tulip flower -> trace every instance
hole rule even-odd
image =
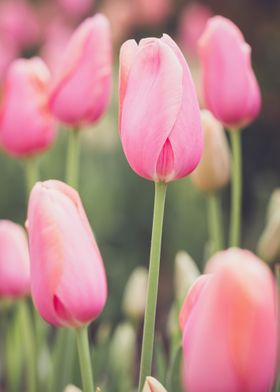
[[[32,296],[36,307],[44,319],[55,326],[76,327],[87,324],[100,314],[106,302],[107,292],[106,278],[101,256],[84,211],[81,201],[77,192],[67,185],[58,181],[52,180],[36,184],[31,193],[28,209],[28,223],[29,243],[31,262],[31,286]]]
[[[165,34],[161,39],[151,38],[141,40],[139,47],[133,39],[125,42],[121,49],[120,60],[120,84],[119,88],[120,104],[120,135],[125,155],[130,165],[135,172],[146,179],[168,182],[185,176],[191,173],[197,165],[200,159],[202,148],[202,135],[197,97],[189,70],[181,52],[172,39]]]
[[[273,385],[275,375],[277,354],[277,334],[276,285],[272,274],[268,267],[251,252],[235,248],[218,253],[208,262],[204,278],[197,281],[189,293],[184,306],[184,327],[183,341],[184,363],[184,379],[185,389],[189,392],[209,392],[224,391],[247,392],[253,391],[258,392],[270,391]]]
[[[179,303],[184,299],[189,289],[192,285],[195,280],[200,276],[199,270],[195,262],[187,252],[183,251],[179,251],[176,255],[175,260],[175,277],[174,282],[176,298]]]
[[[73,34],[68,44],[55,73],[53,84],[51,90],[49,103],[52,113],[61,121],[65,123],[76,127],[82,124],[89,124],[94,123],[100,118],[107,108],[110,99],[112,87],[112,48],[109,23],[106,17],[98,13],[94,17],[86,19]]]
[[[165,388],[163,387],[159,381],[152,377],[147,377],[145,382],[144,387],[142,392],[167,392]]]
[[[260,90],[253,70],[251,64],[251,48],[245,41],[241,32],[235,24],[229,20],[220,16],[216,16],[209,20],[205,30],[199,41],[199,51],[202,68],[204,97],[205,103],[207,107],[215,116],[218,119],[229,128],[242,128],[252,121],[256,117],[260,110],[261,102]]]
[[[24,229],[19,225],[7,220],[0,220],[0,297],[15,298],[27,295],[30,291],[30,279],[29,256],[27,238]]]
[[[203,110],[201,113],[202,127],[204,131],[204,148],[201,161],[192,174],[191,178],[195,186],[202,191],[207,192],[212,192],[224,187],[229,182],[230,176],[230,151],[224,131],[223,127],[220,122],[217,121],[209,111]]]
[[[2,104],[0,111],[0,143],[4,150],[9,153],[16,156],[25,157],[38,153],[48,148],[53,141],[55,136],[55,132],[54,121],[48,109],[47,103],[47,99],[49,79],[49,72],[42,60],[38,58],[34,58],[29,60],[21,59],[16,60],[11,64],[4,82]]]
[[[134,3],[135,11],[135,15],[141,25],[142,24],[154,25],[163,22],[171,13],[172,2],[169,0],[155,0],[151,1],[147,0],[135,0]]]
[[[208,21],[212,16],[212,12],[207,6],[200,4],[196,3],[192,3],[191,5],[188,4],[183,10],[180,20],[179,27],[179,38],[180,44],[183,50],[194,57],[198,56],[197,55],[198,42],[205,28]]]

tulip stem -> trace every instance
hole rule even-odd
[[[26,357],[27,377],[27,386],[28,384],[27,392],[37,392],[37,371],[36,352],[34,334],[34,325],[32,325],[32,320],[30,312],[28,305],[25,300],[19,300],[19,316],[21,325],[21,329],[23,338],[22,342],[23,342]]]
[[[242,190],[242,165],[241,142],[241,134],[240,130],[230,130],[230,134],[232,149],[232,175],[231,198],[231,213],[230,236],[230,246],[233,247],[239,246],[240,239],[241,223],[240,225],[241,218]]]
[[[215,192],[208,194],[208,220],[209,234],[211,242],[211,253],[214,253],[222,249],[224,245],[223,243],[222,224],[222,216],[221,211],[220,200],[219,195]]]
[[[33,186],[36,182],[38,179],[38,172],[37,157],[30,157],[25,159],[25,164],[26,184],[26,189],[27,195],[28,197],[31,190],[32,190]]]
[[[156,310],[158,287],[160,265],[161,243],[163,222],[165,201],[167,186],[167,184],[162,182],[156,182],[155,185],[154,211],[153,218],[153,223],[151,245],[149,269],[148,284],[145,314],[141,358],[139,381],[139,387],[138,391],[141,392],[147,376],[151,375],[153,352],[155,325]]]
[[[68,140],[67,164],[66,169],[66,182],[71,186],[77,189],[78,187],[79,162],[79,154],[80,150],[79,145],[79,132],[78,128],[75,128],[69,131]]]
[[[76,334],[78,351],[80,364],[81,373],[83,389],[83,392],[94,392],[93,376],[92,371],[90,353],[89,345],[88,332],[87,326],[76,328]]]

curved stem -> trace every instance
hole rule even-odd
[[[37,157],[30,157],[25,159],[25,164],[26,184],[26,190],[28,196],[33,186],[36,182],[38,179],[38,170]]]
[[[92,373],[90,353],[89,347],[88,332],[87,326],[85,326],[80,328],[76,329],[76,334],[77,342],[79,357],[81,372],[83,388],[83,392],[94,392],[93,376]]]
[[[153,352],[155,325],[156,310],[159,275],[160,265],[161,243],[164,211],[167,183],[159,182],[155,184],[155,193],[154,206],[153,223],[151,244],[150,259],[147,295],[145,314],[141,358],[139,381],[139,392],[142,390],[146,377],[151,374]]]
[[[208,219],[209,235],[211,242],[211,253],[214,253],[222,249],[224,245],[223,243],[222,222],[222,218],[220,202],[219,195],[215,192],[208,194],[207,198],[208,204]]]
[[[27,376],[27,382],[28,386],[27,391],[30,392],[37,392],[37,369],[35,341],[33,332],[35,327],[32,325],[30,312],[27,304],[25,300],[21,300],[19,303],[19,316],[21,325],[21,329],[23,337],[23,343],[25,351],[26,358]]]
[[[230,134],[232,149],[232,175],[231,198],[231,213],[230,236],[230,246],[233,247],[239,246],[240,238],[241,224],[240,226],[241,217],[242,189],[242,165],[241,142],[241,135],[240,130],[231,130]]]
[[[77,189],[78,185],[79,163],[79,129],[75,128],[69,131],[68,140],[67,162],[66,171],[66,182],[71,186]]]

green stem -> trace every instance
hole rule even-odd
[[[160,265],[161,243],[162,232],[164,212],[165,200],[167,184],[162,182],[157,182],[155,185],[155,191],[154,208],[153,223],[151,245],[149,271],[148,288],[145,313],[143,337],[140,369],[139,382],[139,387],[138,391],[141,392],[146,378],[147,376],[151,375],[154,339],[155,325],[156,310],[158,287]]]
[[[90,353],[89,346],[88,333],[87,326],[85,326],[80,328],[76,329],[76,334],[78,351],[81,371],[82,380],[83,388],[83,392],[94,392],[93,376],[92,373]]]
[[[232,148],[232,176],[231,199],[231,214],[230,237],[230,246],[233,247],[239,246],[240,238],[241,224],[240,226],[241,216],[242,192],[242,165],[241,142],[241,134],[240,130],[234,130],[234,129],[230,131],[230,135]]]
[[[211,253],[214,253],[222,249],[224,245],[223,243],[222,222],[222,218],[220,202],[219,195],[215,192],[209,193],[207,198],[208,200],[208,219],[209,235],[211,242]]]
[[[34,331],[34,327],[31,320],[32,320],[28,306],[25,300],[21,300],[19,303],[19,316],[21,325],[21,329],[23,337],[23,343],[25,351],[26,358],[27,376],[27,386],[28,384],[27,392],[37,392],[37,371],[36,352],[34,336],[33,331]]]
[[[30,192],[31,191],[33,186],[36,182],[38,179],[38,170],[37,157],[31,157],[25,159],[25,163],[26,183],[26,191],[28,196]]]
[[[69,131],[68,140],[67,164],[66,169],[66,182],[71,186],[77,189],[78,185],[79,163],[79,129],[75,128]]]

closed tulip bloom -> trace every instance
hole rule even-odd
[[[210,19],[202,36],[199,42],[199,51],[202,68],[203,84],[203,93],[206,106],[222,123],[231,128],[239,128],[243,127],[252,121],[259,114],[261,103],[261,99],[259,87],[253,70],[251,64],[251,48],[245,41],[241,32],[233,22],[221,16],[217,16]]]
[[[162,385],[159,381],[152,377],[147,377],[145,382],[144,387],[142,392],[167,392],[167,391]]]
[[[120,83],[119,87],[120,105],[120,117],[119,122],[121,139],[125,155],[130,165],[135,172],[146,179],[168,182],[185,176],[192,172],[199,162],[202,149],[202,134],[198,102],[190,72],[184,57],[175,43],[168,35],[163,35],[161,39],[151,38],[141,40],[138,46],[134,40],[129,40],[122,45],[120,56]]]
[[[211,192],[216,191],[224,187],[229,182],[230,176],[230,166],[231,162],[230,157],[230,151],[222,124],[214,118],[212,114],[206,110],[201,111],[202,127],[204,131],[204,148],[201,161],[191,176],[192,181],[197,188],[205,192]]]
[[[74,189],[59,181],[50,180],[45,182],[36,184],[31,193],[28,209],[28,223],[29,245],[31,261],[31,290],[34,303],[41,316],[47,321],[55,326],[68,327],[78,327],[86,324],[97,318],[103,309],[107,296],[107,288],[105,272],[101,256],[84,211],[79,195]]]
[[[27,238],[24,229],[19,225],[7,220],[0,220],[0,297],[14,298],[23,296],[30,293],[30,279],[29,256]]]
[[[112,46],[109,22],[105,16],[98,14],[93,17],[85,20],[74,33],[69,42],[59,64],[54,76],[54,80],[49,101],[51,110],[56,117],[63,122],[75,126],[86,124],[94,123],[100,118],[107,108],[110,100],[112,87]]]
[[[263,392],[270,391],[273,385],[276,367],[277,349],[277,331],[276,288],[275,281],[271,272],[267,266],[251,252],[235,248],[217,253],[209,262],[206,270],[207,274],[198,280],[189,293],[184,306],[184,330],[183,341],[184,363],[184,379],[185,387],[188,392]]]
[[[21,59],[15,60],[11,65],[7,73],[3,88],[3,93],[2,104],[0,114],[0,143],[4,150],[13,155],[18,156],[29,156],[40,152],[48,148],[53,141],[55,136],[55,126],[53,118],[49,112],[47,104],[48,94],[49,72],[42,60],[38,58],[34,58],[29,60]]]

